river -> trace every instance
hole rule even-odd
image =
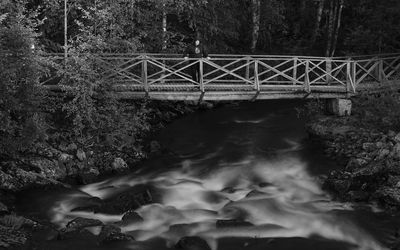
[[[136,241],[127,243],[98,244],[94,236],[63,240],[49,240],[48,234],[42,232],[35,236],[41,249],[114,249],[147,249],[162,250],[174,246],[179,239],[185,236],[198,236],[205,240],[212,249],[227,250],[245,249],[252,250],[264,249],[283,250],[345,250],[349,249],[380,250],[394,238],[394,219],[374,206],[335,202],[319,185],[318,176],[327,174],[339,166],[324,156],[321,148],[308,140],[304,121],[297,117],[296,107],[302,107],[303,101],[261,101],[252,103],[248,102],[195,113],[175,121],[159,132],[155,137],[166,150],[141,164],[137,171],[127,175],[110,178],[97,183],[70,189],[26,192],[20,195],[18,210],[23,214],[40,218],[61,228],[76,217],[98,219],[107,224],[117,223],[124,233],[134,236]],[[78,208],[87,206],[95,200],[112,201],[143,188],[147,190],[149,202],[134,209],[144,220],[130,223],[120,223],[125,209],[90,211]],[[95,235],[100,232],[100,227],[94,227],[89,230]]]

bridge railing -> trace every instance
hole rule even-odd
[[[295,56],[245,55],[222,55],[212,54],[210,59],[202,58],[192,58],[185,60],[182,55],[160,54],[100,54],[95,56],[96,63],[103,79],[113,84],[116,90],[142,92],[146,93],[153,92],[184,92],[197,91],[204,92],[208,91],[231,92],[295,91],[304,93],[319,92],[344,93],[355,94],[359,86],[366,84],[377,83],[398,79],[400,75],[400,55],[394,54],[381,56],[342,58],[334,58]],[[54,63],[62,63],[63,59],[58,55],[51,55],[54,59]],[[192,77],[194,73],[198,73],[198,79]],[[47,79],[43,84],[48,84],[52,82]]]

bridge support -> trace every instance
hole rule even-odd
[[[327,100],[328,104],[327,107],[329,112],[332,114],[339,116],[349,116],[351,115],[352,101],[349,99],[329,99]]]

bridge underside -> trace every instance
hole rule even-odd
[[[280,99],[306,99],[319,98],[323,99],[342,98],[349,98],[350,96],[346,93],[317,93],[319,92],[306,93],[302,91],[286,92],[273,91],[263,92],[231,92],[207,92],[203,93],[199,92],[153,92],[149,93],[143,92],[115,92],[115,96],[119,99],[139,99],[148,98],[156,100],[190,101],[223,101],[246,100],[257,100]]]
[[[213,85],[205,86],[204,91],[201,91],[199,87],[193,86],[189,87],[179,86],[169,87],[166,85],[152,85],[147,93],[143,88],[127,84],[116,84],[114,87],[116,97],[122,99],[141,99],[146,97],[151,99],[160,100],[193,101],[201,100],[208,101],[253,100],[284,99],[293,99],[316,98],[328,99],[333,98],[346,98],[350,97],[349,93],[341,86],[312,86],[309,91],[305,91],[303,86],[289,85],[278,86],[280,85],[262,86],[259,90],[255,90],[253,86],[249,85],[240,86],[236,85],[231,87],[225,85],[221,86]]]

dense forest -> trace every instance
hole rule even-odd
[[[22,0],[1,0],[0,5],[0,139],[0,156],[2,171],[6,171],[9,161],[14,161],[23,155],[38,154],[38,142],[56,145],[73,142],[85,152],[89,152],[99,161],[113,161],[109,154],[104,154],[104,147],[118,155],[134,158],[130,153],[142,151],[140,140],[142,134],[150,129],[149,120],[158,111],[146,102],[122,103],[107,96],[107,83],[101,77],[92,59],[97,53],[118,52],[149,52],[182,53],[189,42],[196,38],[203,40],[211,53],[239,53],[316,55],[329,57],[355,54],[396,53],[400,48],[400,1],[396,0],[222,0]],[[68,94],[62,97],[52,95],[37,86],[41,75],[48,73],[47,65],[52,64],[43,52],[62,53],[67,49],[69,57],[60,67],[54,66],[61,81],[74,88],[65,90]],[[65,37],[64,21],[67,17],[67,36]]]

